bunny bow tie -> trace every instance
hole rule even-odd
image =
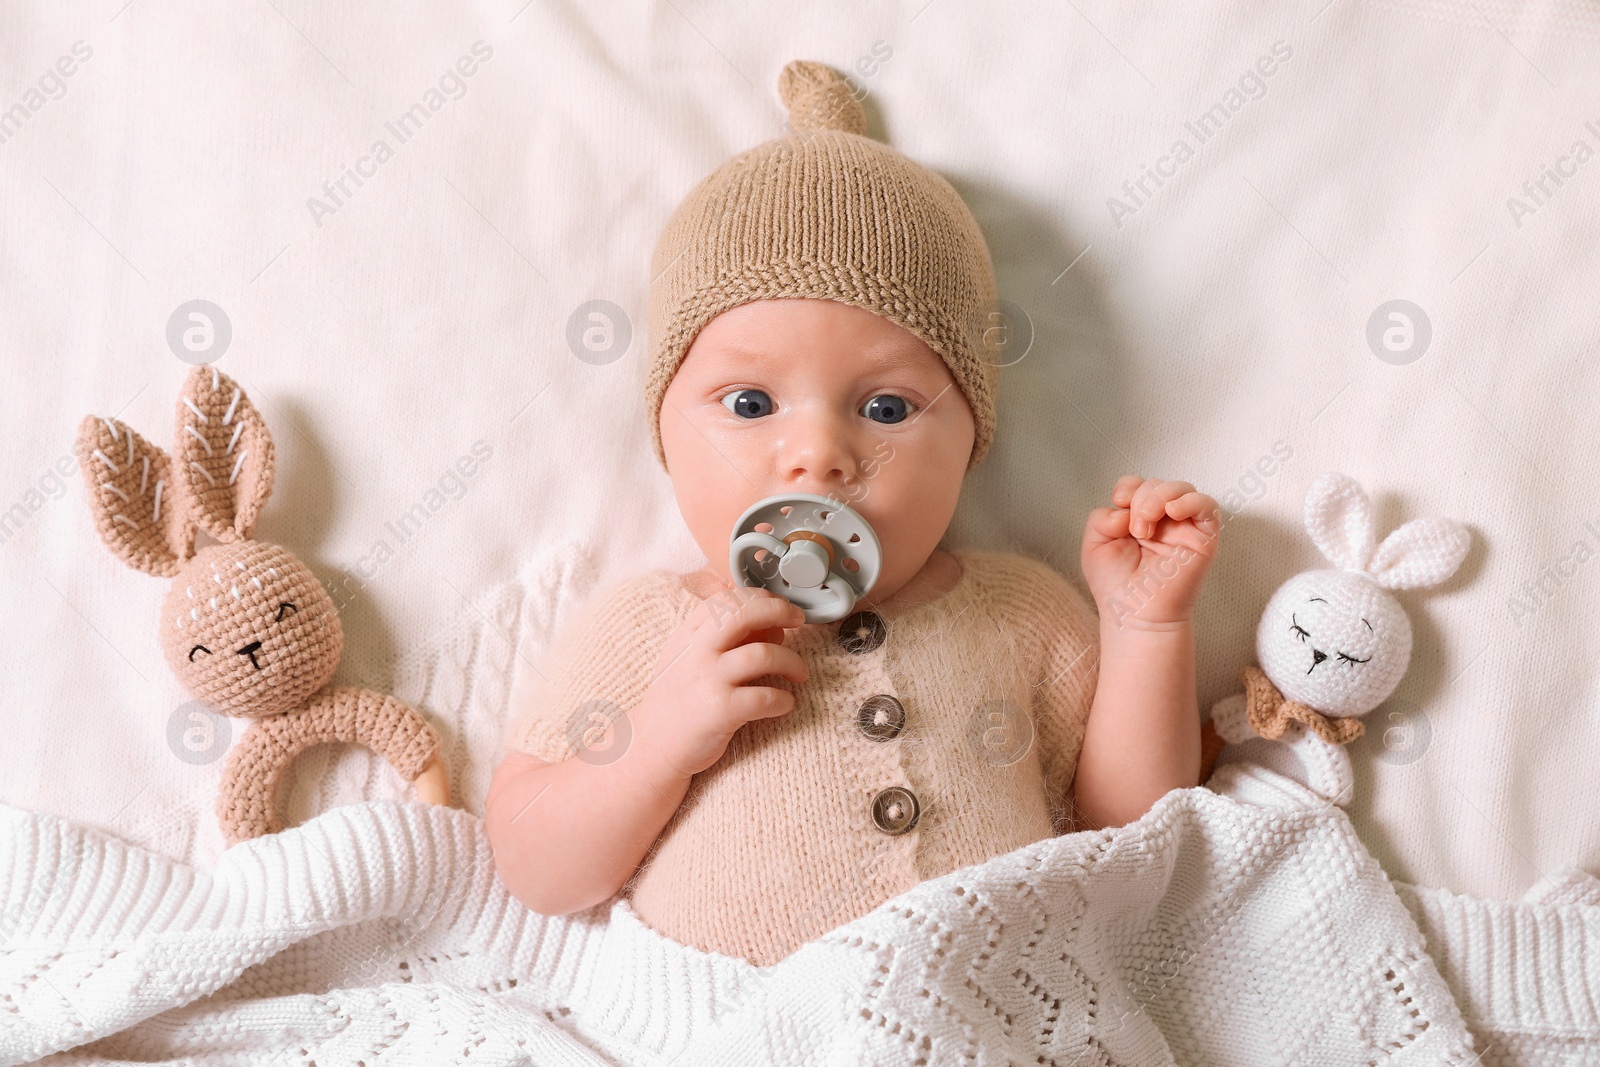
[[[1364,724],[1358,719],[1329,717],[1304,704],[1284,698],[1259,667],[1247,665],[1241,669],[1241,679],[1245,687],[1247,716],[1251,727],[1260,736],[1273,740],[1281,738],[1291,722],[1300,722],[1330,744],[1342,745],[1357,739],[1364,733]]]

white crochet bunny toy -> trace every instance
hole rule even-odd
[[[448,804],[449,784],[438,733],[419,712],[393,697],[371,690],[330,684],[343,650],[343,631],[332,599],[308,567],[287,549],[250,537],[273,486],[275,468],[273,442],[267,426],[239,386],[212,366],[193,367],[178,401],[174,447],[170,455],[115,419],[91,415],[81,421],[75,446],[98,532],[108,548],[128,565],[149,574],[173,579],[161,609],[159,640],[171,668],[190,693],[223,714],[255,720],[228,753],[216,809],[228,844],[280,830],[286,824],[275,793],[290,763],[307,748],[325,742],[356,742],[384,756],[428,803]],[[195,549],[200,528],[219,543]]]
[[[1407,614],[1389,590],[1439,585],[1454,573],[1470,548],[1467,528],[1448,518],[1425,518],[1408,521],[1375,546],[1375,524],[1370,502],[1360,486],[1347,475],[1332,471],[1317,478],[1307,490],[1303,520],[1312,540],[1335,568],[1301,572],[1283,583],[1270,599],[1257,628],[1256,649],[1260,667],[1246,666],[1240,672],[1246,692],[1225,698],[1212,707],[1211,728],[1226,745],[1216,764],[1244,761],[1262,764],[1300,781],[1325,798],[1343,807],[1352,797],[1351,761],[1343,746],[1364,733],[1359,717],[1378,707],[1393,693],[1409,665],[1413,634]]]

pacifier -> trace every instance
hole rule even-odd
[[[806,624],[833,622],[848,616],[858,600],[872,588],[881,573],[882,555],[879,539],[866,519],[842,501],[814,494],[792,493],[771,496],[749,507],[736,522],[730,538],[729,572],[737,586],[765,588],[802,607]]]

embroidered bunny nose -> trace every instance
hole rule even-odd
[[[1315,667],[1327,658],[1327,654],[1319,650],[1313,649],[1313,662],[1307,673],[1309,674]]]
[[[261,648],[262,642],[257,640],[239,648],[237,654],[248,656],[253,666],[260,670],[261,666],[256,660],[255,652]]]

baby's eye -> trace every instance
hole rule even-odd
[[[744,418],[758,418],[771,412],[773,408],[771,398],[763,391],[756,389],[741,389],[730,393],[722,398],[723,404],[736,414]]]
[[[1368,662],[1371,658],[1370,654],[1366,659],[1357,659],[1341,652],[1337,654],[1339,660],[1349,663],[1363,663]]]
[[[278,608],[275,621],[281,621],[285,616],[285,608],[291,613],[298,611],[295,605],[289,602],[281,602]]]
[[[203,651],[210,655],[211,651],[202,644],[198,644],[191,648],[188,658],[190,662],[194,661],[195,652],[199,651]]]
[[[1304,642],[1309,636],[1309,632],[1298,625],[1293,614],[1291,617],[1292,621],[1291,632],[1297,632],[1301,641]]]
[[[868,401],[861,411],[864,416],[875,421],[890,424],[899,423],[905,419],[909,411],[909,404],[904,398],[889,394],[881,394]]]

